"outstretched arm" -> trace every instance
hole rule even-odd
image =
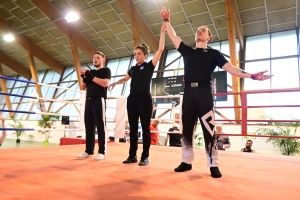
[[[167,33],[170,39],[174,45],[176,49],[178,49],[180,44],[182,40],[176,35],[176,33],[172,27],[170,23],[170,10],[167,10],[166,7],[162,7],[161,12],[160,12],[163,19],[165,21]]]
[[[233,66],[231,63],[227,62],[222,68],[223,69],[232,75],[237,76],[241,78],[252,78],[254,80],[259,80],[261,81],[269,79],[274,75],[263,75],[268,71],[263,71],[258,73],[252,74],[245,72],[242,70]]]
[[[119,84],[123,84],[127,82],[131,77],[127,74],[126,73],[125,77],[113,83],[108,86],[108,90],[111,91],[115,86],[115,85]]]
[[[165,23],[163,23],[161,29],[160,35],[159,48],[157,52],[155,54],[152,60],[152,63],[154,67],[155,67],[159,60],[164,49],[165,41],[165,33],[166,29],[165,27]]]

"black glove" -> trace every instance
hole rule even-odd
[[[96,77],[92,75],[90,71],[91,70],[87,70],[85,74],[85,79],[86,77],[87,81],[94,81],[92,80]]]
[[[85,75],[83,74],[81,74],[82,80],[83,78],[83,83],[87,83],[88,81]]]

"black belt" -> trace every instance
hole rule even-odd
[[[99,98],[103,98],[101,97],[86,97],[86,99],[92,99]]]
[[[192,87],[207,86],[211,86],[211,83],[209,82],[185,82],[185,87]]]

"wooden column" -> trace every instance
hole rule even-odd
[[[234,0],[226,0],[226,8],[227,20],[228,36],[228,40],[230,51],[230,61],[232,65],[237,67],[236,46],[235,24],[234,6],[232,6],[234,2]],[[232,86],[233,92],[240,92],[240,78],[235,76],[232,76]],[[240,106],[240,95],[233,95],[234,101],[234,106]],[[235,113],[235,119],[239,120],[241,119],[241,115],[240,108],[236,108],[234,109]]]
[[[74,61],[74,65],[77,76],[79,87],[81,91],[82,89],[82,79],[80,75],[81,64],[80,61],[77,45],[74,42],[72,37],[72,33],[70,29],[69,28],[70,32],[70,40],[71,48],[73,56]]]
[[[6,85],[6,80],[4,79],[0,79],[0,81],[2,89],[3,92],[8,93],[8,91]],[[4,95],[5,101],[6,99],[6,104],[9,110],[12,110],[12,107],[10,99],[8,95]],[[4,76],[3,70],[1,65],[1,61],[0,64],[0,75],[3,76]],[[16,114],[14,113],[9,113],[10,116],[14,116]]]
[[[38,77],[38,76],[34,59],[32,51],[32,47],[30,42],[28,38],[27,40],[27,54],[30,67],[30,69],[33,81],[35,82],[39,82]],[[42,94],[41,89],[39,85],[35,84],[35,88],[37,93],[39,96],[39,97],[43,97]],[[44,101],[43,100],[39,100],[42,113],[43,111],[47,111],[45,109]]]

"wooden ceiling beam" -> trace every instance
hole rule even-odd
[[[158,50],[159,44],[158,40],[156,38],[146,23],[143,19],[143,17],[141,16],[131,0],[117,0],[117,1],[124,12],[130,21],[132,25],[133,31],[132,29],[133,32],[138,31],[143,39],[145,40],[147,44],[153,52],[156,52]],[[138,30],[136,30],[137,28],[135,27],[138,27]]]
[[[28,69],[17,62],[2,52],[0,50],[0,65],[1,63],[3,64],[14,71],[28,80],[30,80],[31,76],[31,74],[29,70]]]
[[[7,95],[4,95],[5,100],[5,104],[6,104],[8,109],[11,110],[13,110],[12,105],[10,99],[11,98]],[[3,92],[8,93],[8,90],[6,84],[6,80],[4,79],[0,79],[0,82],[2,89]],[[0,75],[3,76],[4,76],[3,70],[1,65],[1,61],[0,64]],[[9,112],[9,115],[13,117],[15,114],[16,113]]]
[[[72,24],[67,22],[53,4],[51,4],[49,0],[32,0],[30,1],[51,20],[56,20],[58,21],[53,22],[61,32],[67,36],[70,40],[72,38],[74,43],[89,57],[92,58],[94,54],[97,50],[97,48],[79,32]],[[70,31],[72,32],[72,36],[70,35]],[[61,19],[63,20],[58,20],[56,19]]]
[[[28,38],[26,43],[27,47],[26,50],[30,67],[30,70],[32,75],[33,81],[38,82],[39,82],[38,75],[36,68],[36,67],[33,55],[33,50],[31,41]],[[40,85],[36,84],[34,86],[38,95],[42,98],[43,97]],[[43,112],[45,111],[45,107],[44,102],[43,100],[39,100],[41,109],[41,112]]]
[[[26,35],[22,34],[23,33],[18,34],[19,31],[0,16],[0,29],[5,32],[9,32],[15,35],[15,42],[16,42],[26,50],[27,50],[27,41],[29,41],[29,42],[32,47],[32,52],[34,57],[38,58],[38,59],[56,72],[60,74],[62,74],[64,70],[65,67],[51,56],[36,44],[29,39]]]

